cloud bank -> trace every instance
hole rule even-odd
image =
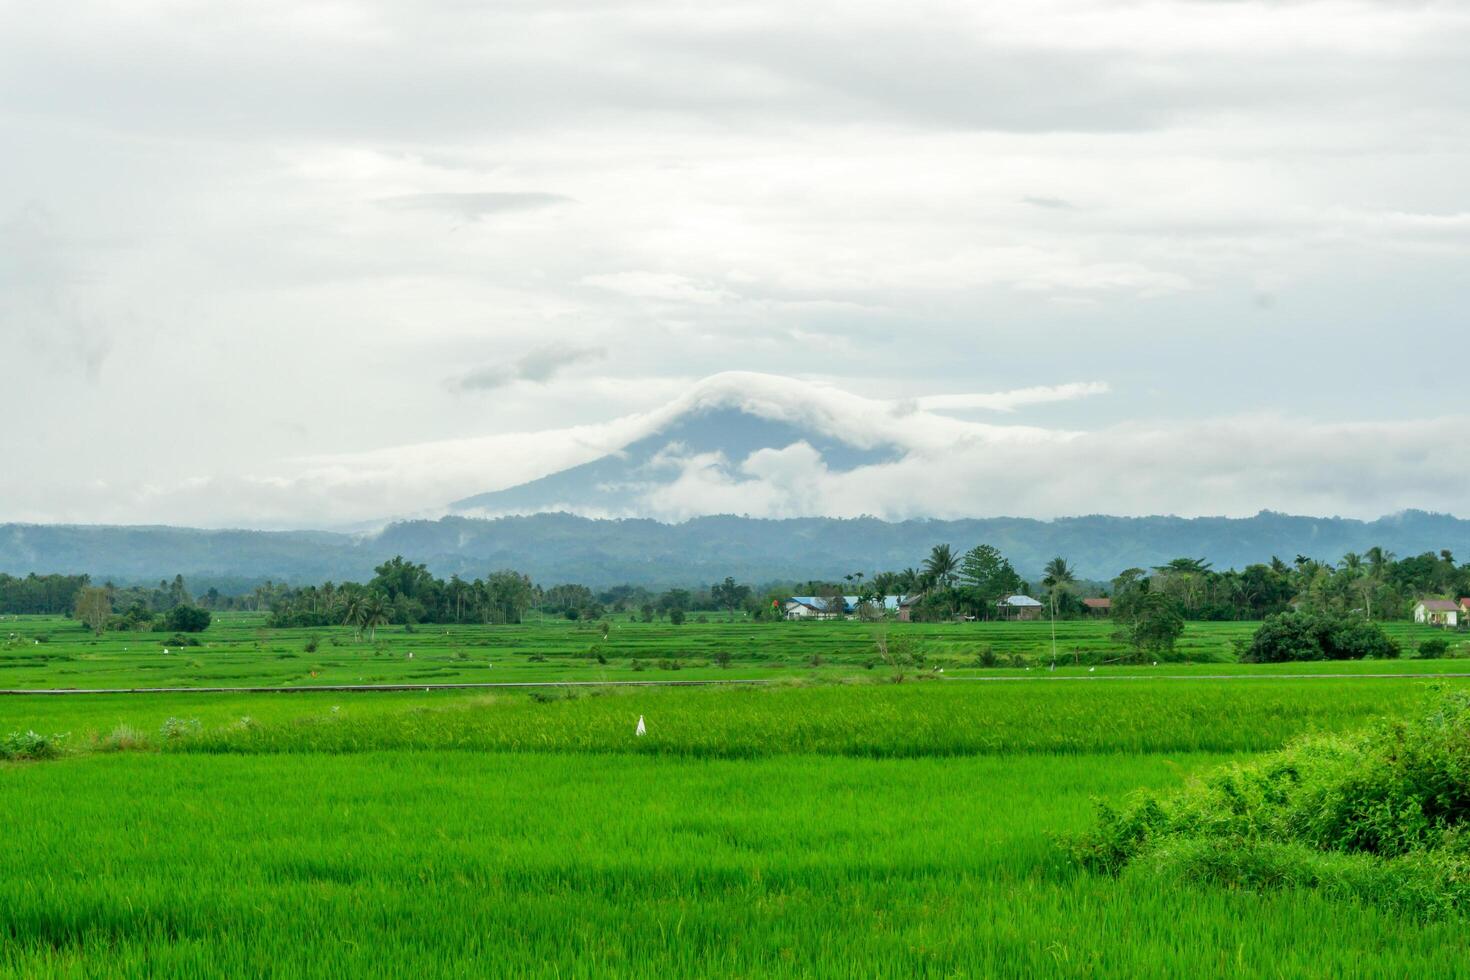
[[[1045,518],[1089,513],[1246,516],[1264,509],[1370,518],[1412,507],[1454,511],[1470,481],[1470,451],[1459,436],[1470,422],[1464,415],[1402,422],[1322,422],[1279,415],[1240,415],[1202,421],[1127,422],[1088,430],[980,422],[951,417],[919,400],[870,399],[824,384],[763,374],[729,373],[707,379],[655,410],[601,424],[464,439],[297,461],[274,475],[230,479],[206,478],[125,488],[96,484],[91,505],[117,522],[164,515],[173,522],[212,525],[242,522],[268,526],[353,524],[394,516],[438,516],[450,500],[518,484],[610,454],[696,411],[730,407],[860,445],[898,447],[895,460],[844,471],[832,469],[806,440],[771,446],[717,468],[709,456],[680,454],[675,446],[663,459],[669,472],[630,509],[583,509],[590,517],[642,516],[674,521],[721,512],[766,517],[871,515],[891,520],[1006,515]],[[1036,401],[1037,390],[940,397],[933,405],[1012,406]],[[1051,395],[1101,392],[1097,382],[1046,387]]]
[[[483,365],[449,380],[449,386],[454,390],[471,392],[497,390],[519,381],[544,385],[567,368],[606,357],[607,352],[604,348],[552,345],[536,349],[508,363]]]
[[[0,40],[0,460],[0,519],[317,526],[419,512],[606,452],[705,378],[733,370],[798,377],[814,399],[803,419],[909,439],[903,462],[856,478],[786,446],[751,460],[734,487],[694,471],[649,504],[672,516],[709,509],[907,513],[1247,512],[1262,507],[1371,515],[1405,506],[1465,509],[1461,426],[1470,234],[1463,175],[1470,171],[1470,6],[1391,0],[819,0],[463,2],[459,0],[225,0],[196,4],[75,1],[59,17],[45,4],[7,4]],[[751,402],[791,413],[791,399],[768,390]]]

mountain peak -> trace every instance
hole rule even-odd
[[[839,473],[895,459],[899,450],[863,421],[868,400],[787,378],[750,372],[727,372],[703,379],[677,400],[646,417],[645,424],[633,428],[629,438],[597,459],[512,487],[462,499],[450,505],[452,513],[486,516],[561,511],[601,517],[633,516],[666,511],[657,498],[688,480],[716,481],[735,490],[785,466],[797,466]]]

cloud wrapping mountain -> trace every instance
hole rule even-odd
[[[1470,467],[1464,416],[1397,422],[1320,422],[1270,414],[1126,423],[1079,429],[963,419],[938,410],[1005,412],[1044,402],[1098,397],[1106,385],[1075,383],[999,393],[891,400],[867,398],[825,384],[768,374],[731,372],[706,379],[659,408],[592,425],[462,439],[282,462],[273,472],[237,478],[163,477],[140,487],[90,486],[89,518],[106,522],[158,522],[207,526],[308,527],[376,526],[395,516],[434,517],[447,512],[484,516],[563,511],[598,517],[642,517],[678,521],[708,513],[774,517],[871,515],[890,520],[1007,515],[1046,518],[1076,514],[1245,516],[1266,509],[1370,518],[1411,508],[1462,511]],[[11,512],[19,520],[66,520],[67,514]]]

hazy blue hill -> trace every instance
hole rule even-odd
[[[888,461],[898,454],[892,450],[862,449],[786,422],[764,418],[735,408],[713,407],[684,414],[664,428],[602,458],[520,485],[459,500],[450,505],[452,512],[525,513],[588,510],[637,513],[640,497],[649,490],[678,476],[675,467],[661,464],[661,458],[671,451],[681,457],[719,453],[720,461],[713,464],[731,477],[738,478],[738,465],[751,454],[763,449],[781,449],[804,440],[820,453],[829,470],[844,471],[863,465]]]
[[[154,581],[180,572],[194,581],[247,579],[304,582],[366,578],[376,563],[397,554],[428,563],[437,573],[479,576],[501,567],[517,567],[544,584],[573,580],[595,586],[626,582],[661,585],[709,582],[731,575],[752,582],[840,576],[851,572],[918,565],[933,543],[947,542],[962,550],[984,541],[1000,547],[1025,575],[1034,575],[1053,554],[1068,557],[1086,578],[1105,579],[1130,566],[1148,567],[1178,556],[1205,557],[1221,568],[1304,554],[1329,561],[1378,544],[1403,556],[1446,548],[1470,559],[1470,520],[1413,511],[1369,522],[1263,513],[1246,519],[1088,516],[1047,521],[1012,518],[890,523],[871,518],[763,520],[729,516],[704,517],[676,525],[641,519],[593,520],[566,514],[543,514],[487,520],[459,517],[395,523],[374,536],[318,532],[213,531],[166,527],[0,525],[0,572],[86,572],[121,582]]]

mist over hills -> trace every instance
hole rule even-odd
[[[1369,521],[1296,516],[1266,512],[1245,519],[1087,516],[1046,521],[1014,518],[888,522],[875,519],[702,517],[675,524],[639,519],[604,520],[555,513],[481,520],[463,517],[397,522],[374,534],[291,531],[207,530],[152,526],[0,525],[0,573],[83,572],[120,583],[149,582],[181,572],[197,587],[272,580],[299,583],[370,578],[373,566],[396,554],[428,564],[436,574],[475,576],[512,566],[546,585],[569,580],[597,587],[626,582],[651,586],[706,583],[731,575],[748,582],[834,578],[851,572],[917,566],[932,545],[945,541],[962,550],[984,541],[999,547],[1025,576],[1034,577],[1048,558],[1059,554],[1069,558],[1084,578],[1103,580],[1130,566],[1151,566],[1179,556],[1204,557],[1220,569],[1303,554],[1329,561],[1378,544],[1402,556],[1445,548],[1470,556],[1470,521],[1417,510]]]
[[[474,577],[512,567],[543,583],[694,585],[733,576],[751,583],[839,578],[845,574],[918,566],[933,544],[945,542],[962,551],[983,542],[1000,548],[1024,576],[1036,577],[1048,559],[1064,555],[1085,579],[1107,580],[1128,567],[1157,565],[1177,557],[1203,557],[1222,569],[1302,554],[1328,561],[1378,545],[1404,556],[1446,548],[1470,556],[1470,521],[1414,509],[1372,521],[1295,516],[1265,510],[1249,518],[1197,517],[945,518],[999,508],[996,487],[1006,478],[1027,494],[1058,482],[1062,472],[1087,481],[1092,499],[1109,482],[1086,465],[1067,466],[1057,454],[1075,444],[1067,433],[967,421],[933,412],[932,408],[988,408],[1091,395],[1089,385],[900,402],[875,400],[774,375],[733,372],[709,377],[657,411],[578,429],[527,435],[504,446],[454,444],[405,464],[430,474],[454,456],[503,463],[507,486],[466,497],[417,519],[372,524],[374,532],[211,530],[164,526],[0,525],[0,573],[86,573],[123,584],[184,575],[197,587],[245,588],[267,579],[295,583],[368,579],[376,565],[397,554],[427,564],[437,575]],[[814,516],[864,513],[867,507],[878,517]],[[532,464],[556,458],[560,469]]]

